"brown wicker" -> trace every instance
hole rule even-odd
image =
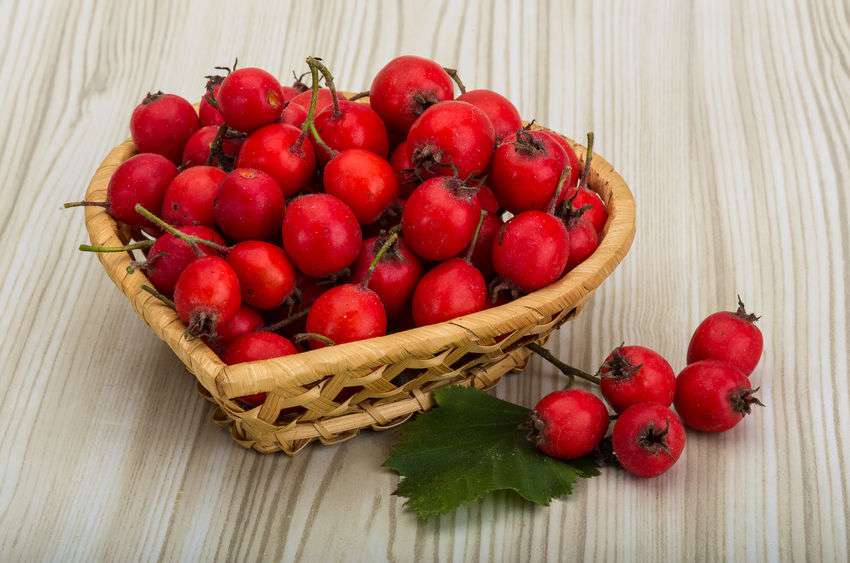
[[[589,184],[608,205],[609,218],[600,246],[592,256],[553,285],[501,306],[442,323],[381,337],[264,361],[227,366],[201,340],[188,337],[174,311],[140,288],[149,281],[142,272],[126,273],[132,258],[129,253],[102,253],[98,256],[106,272],[127,297],[139,315],[174,352],[197,379],[202,393],[217,406],[213,417],[241,446],[265,453],[280,451],[293,455],[316,438],[326,445],[352,438],[363,428],[383,430],[404,422],[415,413],[431,407],[431,390],[450,384],[473,385],[478,388],[491,387],[507,372],[524,368],[529,353],[524,344],[545,341],[550,333],[571,317],[625,256],[635,233],[635,204],[626,183],[607,161],[594,154]],[[101,207],[85,208],[87,230],[93,245],[117,246],[127,242],[126,234]],[[112,150],[94,174],[85,198],[104,201],[108,182],[116,167],[136,152],[129,139]],[[263,405],[246,411],[235,398],[264,391],[268,394]],[[585,148],[574,144],[581,159]]]

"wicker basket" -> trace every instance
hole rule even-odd
[[[626,255],[635,233],[635,208],[632,194],[619,174],[603,159],[595,154],[588,183],[608,205],[609,217],[601,244],[594,254],[556,283],[507,304],[442,323],[375,338],[269,360],[226,366],[201,340],[188,337],[174,311],[140,288],[149,281],[141,271],[126,273],[132,258],[128,253],[99,253],[103,268],[158,337],[168,344],[198,381],[201,392],[216,405],[213,421],[226,428],[240,445],[264,453],[282,451],[292,456],[315,439],[329,445],[351,438],[364,428],[382,430],[401,424],[417,412],[431,407],[431,390],[454,383],[488,389],[506,373],[523,369],[529,353],[524,344],[545,341],[550,333],[575,315],[590,295]],[[87,230],[93,245],[117,246],[127,243],[127,233],[100,207],[85,208]],[[116,167],[136,152],[129,139],[112,150],[93,175],[85,199],[104,201],[108,183]],[[267,392],[265,403],[246,411],[235,397]],[[581,159],[585,148],[574,144]]]

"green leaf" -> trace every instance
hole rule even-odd
[[[423,518],[447,513],[464,504],[472,502],[493,491],[510,490],[537,504],[548,505],[552,498],[569,494],[578,477],[590,477],[598,474],[595,464],[589,459],[566,462],[555,460],[540,452],[527,440],[529,409],[498,399],[475,389],[454,386],[441,389],[434,393],[438,407],[422,414],[402,428],[400,441],[395,446],[385,464],[399,473],[402,479],[395,494],[409,498],[405,505]]]

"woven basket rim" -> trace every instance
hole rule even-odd
[[[635,234],[635,205],[633,197],[624,180],[604,158],[594,153],[588,187],[602,195],[610,215],[600,244],[593,255],[552,285],[500,306],[438,324],[420,327],[368,340],[353,342],[268,360],[226,366],[213,351],[200,340],[187,337],[182,324],[174,311],[140,288],[149,282],[143,272],[126,273],[132,257],[126,253],[102,253],[98,256],[106,272],[126,295],[140,316],[162,340],[168,344],[204,388],[219,402],[273,388],[279,389],[313,384],[330,374],[345,370],[364,374],[382,365],[391,364],[405,357],[430,357],[449,347],[465,343],[472,345],[510,330],[536,323],[580,302],[605,279],[628,252]],[[132,141],[128,139],[111,150],[93,176],[86,193],[86,200],[105,200],[107,186],[115,168],[136,153]],[[86,224],[92,245],[121,246],[120,226],[101,207],[85,207]],[[587,150],[569,139],[582,161]]]

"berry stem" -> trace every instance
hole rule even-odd
[[[556,208],[565,184],[566,180],[571,173],[571,167],[568,163],[562,171],[555,191],[548,207],[548,213],[554,214]]]
[[[63,204],[63,208],[68,209],[66,208],[81,207],[94,206],[107,208],[109,206],[108,202],[87,201],[83,201],[67,202]]]
[[[363,98],[370,96],[370,92],[371,91],[367,90],[366,91],[362,91],[357,93],[353,95],[348,98],[349,101],[356,101]]]
[[[275,323],[269,325],[261,329],[262,330],[271,332],[275,332],[287,326],[291,323],[306,316],[309,312],[309,309],[306,309],[291,315]]]
[[[312,69],[313,65],[321,73],[325,80],[326,85],[330,89],[332,97],[333,111],[333,116],[339,116],[341,112],[339,104],[338,95],[335,85],[333,75],[319,57],[308,57],[307,62]]]
[[[312,57],[307,57],[307,63],[310,69],[312,85],[312,94],[306,118],[302,126],[302,133],[290,149],[296,152],[301,150],[301,147],[307,135],[312,135],[316,143],[333,158],[338,152],[325,143],[321,138],[315,126],[315,119],[319,88],[319,68],[315,63],[316,59]],[[334,95],[334,100],[336,104],[336,112],[338,109],[338,104]]]
[[[458,86],[461,94],[466,94],[466,88],[459,75],[457,69],[447,67],[443,67],[443,69],[452,79]]]
[[[593,155],[594,133],[591,131],[587,133],[587,151],[585,157],[584,168],[582,176],[579,184],[579,188],[586,188],[589,177],[591,164]]]
[[[581,370],[568,365],[556,357],[546,348],[535,342],[530,342],[525,346],[549,362],[557,368],[572,381],[575,376],[595,384],[599,386],[600,380],[599,378]]]
[[[141,289],[152,295],[161,301],[166,305],[174,309],[175,305],[174,301],[169,298],[151,286],[147,285],[142,285]]]
[[[367,288],[373,274],[384,254],[395,244],[398,239],[398,227],[394,227],[389,233],[387,237],[378,251],[375,255],[361,283],[362,288]]]
[[[304,333],[300,333],[295,335],[294,340],[296,344],[300,344],[305,341],[310,340],[317,340],[329,346],[334,346],[335,342],[329,338],[323,335],[316,333],[306,332]]]
[[[472,238],[468,249],[464,259],[466,262],[471,263],[472,256],[479,237],[482,226],[488,212],[484,209],[481,209],[478,221]]]
[[[205,245],[223,254],[229,253],[229,247],[195,236],[186,234],[169,224],[146,209],[140,204],[136,204],[134,209],[138,213],[163,230],[182,240],[191,246],[197,255],[201,255],[197,245]]]
[[[79,247],[79,251],[102,253],[109,253],[126,252],[135,250],[148,248],[154,244],[154,241],[150,240],[146,240],[129,244],[119,247],[113,247],[81,244]]]

